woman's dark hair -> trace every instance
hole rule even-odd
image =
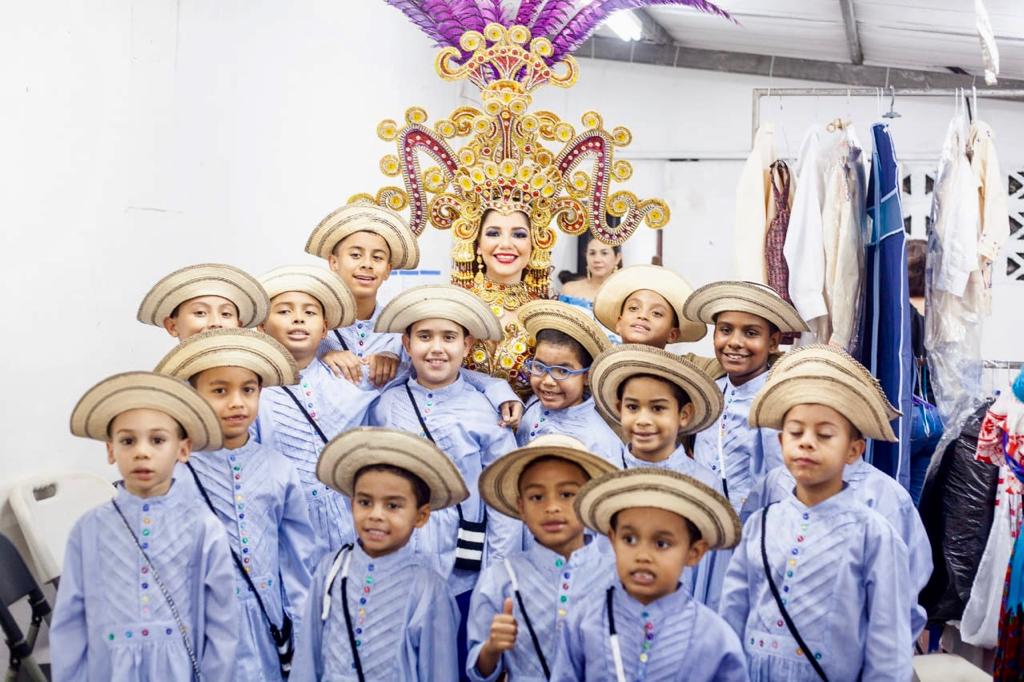
[[[925,297],[925,277],[926,255],[927,248],[925,240],[908,240],[906,247],[909,288],[909,297]]]
[[[563,286],[572,281],[577,281],[585,278],[585,275],[568,270],[562,270],[558,273],[557,277],[559,281]]]
[[[702,539],[702,535],[700,531],[690,519],[684,516],[680,516],[683,520],[689,536],[690,545]],[[613,530],[617,530],[617,517],[620,512],[615,512],[610,519],[610,525]]]
[[[542,329],[537,333],[536,340],[538,345],[543,342],[567,348],[573,351],[582,368],[589,367],[592,363],[593,359],[590,353],[585,349],[583,345],[570,335],[555,329]]]
[[[422,507],[430,502],[430,490],[426,483],[419,477],[411,472],[403,468],[388,464],[373,464],[362,467],[358,470],[353,480],[353,489],[361,477],[368,472],[384,472],[396,475],[406,480],[411,484],[417,507]]]
[[[656,380],[670,387],[680,410],[687,404],[692,401],[687,392],[677,384],[657,375],[641,373],[631,376],[619,384],[616,391],[617,400],[621,401],[623,397],[626,385],[631,381],[640,378],[648,378]]]

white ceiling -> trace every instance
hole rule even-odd
[[[686,8],[659,6],[647,10],[680,44],[687,47],[850,63],[850,57],[839,0],[720,0],[716,3],[737,17],[739,26]],[[853,4],[865,65],[946,71],[949,66],[959,67],[973,74],[983,74],[980,43],[975,26],[974,3],[969,0],[854,0]],[[985,0],[1000,53],[1001,75],[1007,78],[1024,79],[1024,0]]]

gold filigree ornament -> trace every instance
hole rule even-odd
[[[463,105],[429,128],[425,111],[417,106],[406,110],[404,126],[390,119],[379,124],[377,131],[380,138],[397,143],[397,153],[384,156],[379,166],[387,177],[401,177],[404,187],[386,186],[373,195],[359,194],[349,202],[369,200],[399,212],[409,208],[411,229],[419,236],[428,223],[439,229],[452,229],[454,241],[452,283],[474,289],[476,241],[484,211],[494,209],[505,215],[520,210],[529,217],[532,251],[523,279],[532,297],[547,297],[551,251],[556,238],[552,223],[569,236],[589,230],[601,242],[619,246],[633,234],[642,221],[652,228],[662,228],[669,220],[669,207],[660,199],[642,200],[629,191],[610,192],[610,183],[627,180],[633,172],[628,161],[613,159],[614,148],[628,146],[632,134],[624,126],[606,130],[600,115],[592,110],[582,115],[582,133],[550,111],[528,112],[533,90],[546,83],[567,89],[578,79],[578,63],[570,56],[550,67],[544,59],[552,54],[552,43],[544,37],[532,38],[527,28],[490,23],[483,32],[467,31],[461,36],[461,50],[448,46],[436,58],[436,70],[444,80],[469,80],[481,89],[482,109]],[[429,166],[421,166],[421,155],[430,159]],[[616,225],[609,224],[609,216],[619,219]]]

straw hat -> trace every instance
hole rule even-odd
[[[331,440],[322,450],[316,469],[317,478],[326,485],[351,498],[354,492],[356,474],[366,466],[383,464],[397,467],[413,473],[426,484],[430,492],[430,508],[435,511],[453,506],[467,499],[469,493],[461,474],[452,461],[433,444],[423,438],[407,432],[375,427],[358,427],[349,430]]]
[[[199,264],[180,269],[164,277],[153,286],[145,296],[137,312],[137,318],[140,322],[163,327],[163,322],[182,303],[201,296],[220,296],[230,301],[237,307],[240,321],[243,327],[251,327],[265,321],[269,306],[269,298],[260,283],[249,274],[233,266],[222,264]]]
[[[107,431],[114,418],[124,412],[135,409],[151,409],[167,414],[181,425],[190,439],[193,451],[220,449],[224,443],[220,422],[212,407],[187,383],[167,375],[138,371],[117,374],[110,376],[89,389],[77,403],[71,415],[70,428],[72,434],[105,442],[109,439]]]
[[[298,382],[298,372],[294,359],[288,350],[269,335],[255,330],[243,329],[213,329],[193,336],[172,349],[157,365],[153,371],[186,380],[207,369],[230,366],[246,368],[261,377],[262,386],[292,385]]]
[[[563,302],[550,300],[535,300],[522,305],[517,312],[518,318],[530,336],[535,338],[540,331],[546,329],[553,329],[567,334],[580,343],[593,358],[612,346],[606,332],[588,315],[578,307]]]
[[[615,471],[590,481],[577,493],[574,507],[582,522],[588,527],[603,534],[608,534],[611,529],[611,520],[614,514],[623,510],[640,507],[651,507],[673,512],[689,520],[697,527],[710,549],[728,549],[737,546],[741,533],[741,523],[731,504],[725,497],[705,484],[691,477],[669,470],[657,468],[638,468],[622,471]]]
[[[332,255],[337,244],[355,232],[366,231],[379,235],[386,241],[390,252],[390,265],[396,269],[407,269],[417,267],[420,255],[418,241],[406,222],[400,215],[386,208],[366,202],[360,202],[344,206],[327,215],[312,232],[305,246],[305,251],[312,255],[327,259]]]
[[[723,281],[708,284],[699,288],[690,295],[683,307],[683,313],[687,319],[711,325],[715,325],[715,316],[723,312],[735,311],[748,313],[766,319],[782,332],[799,332],[808,331],[808,327],[794,307],[783,299],[770,287],[757,283],[742,281]]]
[[[844,416],[867,438],[895,442],[897,438],[890,423],[901,414],[887,399],[880,385],[867,370],[843,350],[832,346],[812,345],[790,351],[776,362],[765,384],[752,402],[749,418],[751,426],[772,428],[781,430],[786,413],[794,406],[804,404],[821,404],[832,408]]]
[[[693,364],[670,352],[640,344],[622,344],[606,351],[596,358],[590,368],[590,382],[597,409],[605,419],[616,426],[622,426],[617,407],[619,386],[636,375],[654,375],[678,386],[686,392],[694,406],[693,420],[681,434],[695,433],[705,429],[716,421],[724,408],[722,392],[708,375]]]
[[[683,314],[684,303],[693,291],[693,287],[682,277],[671,270],[660,266],[648,265],[635,265],[620,269],[611,275],[597,291],[593,304],[594,315],[601,323],[610,329],[614,329],[625,302],[633,292],[643,289],[654,291],[666,299],[676,313],[680,330],[679,342],[692,342],[703,338],[707,333],[707,325],[689,320]]]
[[[346,285],[335,273],[322,267],[307,265],[291,265],[276,268],[262,275],[260,281],[271,299],[284,292],[295,291],[305,293],[317,299],[323,307],[325,319],[329,329],[346,327],[354,323],[356,318],[356,306],[355,299]]]
[[[527,466],[540,457],[556,456],[577,464],[592,478],[617,470],[616,466],[604,459],[590,453],[582,442],[570,436],[559,434],[545,434],[531,441],[524,447],[511,451],[485,468],[479,477],[478,486],[483,501],[499,512],[514,518],[519,518],[518,506],[520,477]]]
[[[498,318],[483,301],[467,290],[453,285],[423,285],[404,290],[392,299],[379,314],[374,331],[402,333],[413,323],[426,319],[438,318],[452,321],[461,325],[477,340],[501,340],[502,329]]]

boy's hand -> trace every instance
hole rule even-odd
[[[499,423],[502,426],[508,427],[514,430],[517,429],[524,411],[523,403],[517,400],[514,400],[505,402],[500,405],[500,413],[501,419]]]
[[[400,361],[398,357],[391,353],[379,353],[367,357],[367,363],[369,367],[369,378],[372,384],[379,388],[383,386],[394,379],[397,373],[399,367]]]
[[[321,359],[331,370],[337,377],[343,377],[355,384],[361,383],[362,377],[362,360],[351,351],[332,351],[323,355]]]
[[[517,625],[513,613],[513,602],[511,598],[505,598],[502,613],[495,615],[492,622],[489,638],[484,642],[477,659],[476,668],[484,676],[489,676],[494,672],[501,654],[514,648],[517,634]]]

